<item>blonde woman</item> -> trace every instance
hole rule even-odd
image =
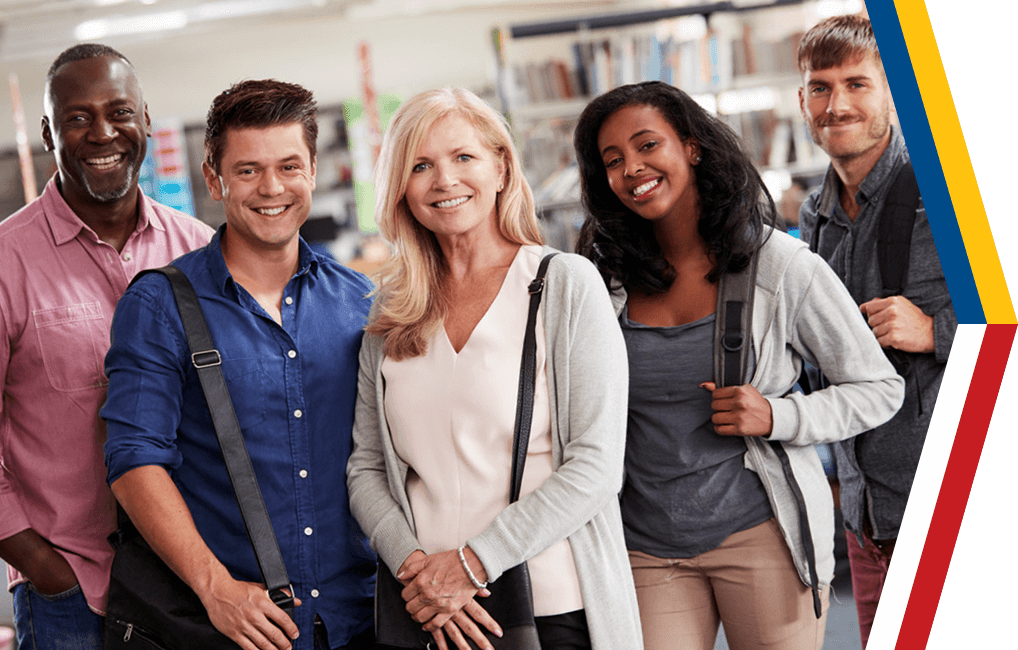
[[[408,612],[434,636],[436,646],[467,648],[464,634],[484,648],[489,645],[477,625],[499,630],[474,601],[481,586],[523,561],[529,564],[539,634],[544,648],[640,649],[642,642],[633,584],[625,551],[617,495],[621,486],[628,383],[624,343],[605,288],[593,265],[579,256],[559,254],[550,262],[537,326],[538,358],[533,423],[520,500],[509,505],[508,490],[520,360],[529,298],[528,287],[548,249],[542,246],[531,194],[503,119],[468,90],[428,91],[409,100],[392,119],[376,172],[377,212],[382,235],[392,244],[393,255],[380,274],[376,303],[362,347],[353,452],[348,468],[351,508],[385,565],[403,583]]]

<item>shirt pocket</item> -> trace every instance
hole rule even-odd
[[[246,438],[260,433],[259,425],[266,420],[268,413],[268,405],[273,399],[266,362],[257,358],[223,358],[221,367],[239,424]]]
[[[44,367],[51,386],[58,391],[67,392],[101,388],[108,383],[103,371],[104,356],[109,346],[109,333],[105,327],[100,302],[90,302],[45,309],[33,310],[33,316]]]

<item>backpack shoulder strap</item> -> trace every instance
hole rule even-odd
[[[911,162],[907,162],[899,171],[889,189],[880,217],[877,246],[879,267],[883,285],[883,297],[900,294],[906,282],[910,258],[912,233],[916,214],[920,199],[920,192]]]
[[[750,347],[754,292],[759,253],[753,255],[749,266],[740,273],[723,275],[719,285],[714,340],[714,378],[717,387],[745,384],[750,378],[745,377]],[[768,439],[765,444],[771,449],[781,464],[782,470],[796,503],[799,519],[799,534],[808,567],[815,614],[818,620],[822,615],[816,559],[805,499],[793,471],[789,457],[781,442]]]
[[[759,252],[755,252],[746,269],[738,273],[723,275],[719,283],[714,332],[714,380],[717,387],[740,385],[749,380],[745,376],[749,358],[754,293]]]

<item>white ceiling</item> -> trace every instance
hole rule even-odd
[[[0,58],[7,61],[55,55],[76,41],[97,40],[121,43],[158,38],[209,28],[226,20],[235,21],[239,25],[259,21],[286,19],[297,17],[327,17],[343,12],[349,5],[366,0],[214,0],[208,3],[197,0],[0,0]],[[86,34],[75,31],[90,22],[93,28]],[[158,29],[178,24],[177,29]]]
[[[14,61],[38,58],[51,58],[74,42],[99,40],[116,45],[200,33],[214,34],[218,30],[240,28],[281,21],[315,21],[347,16],[356,19],[384,19],[412,15],[425,15],[474,9],[491,9],[504,6],[573,9],[590,9],[592,5],[608,10],[634,6],[660,5],[669,0],[585,0],[392,0],[0,0],[0,61]],[[84,27],[91,21],[91,29]]]

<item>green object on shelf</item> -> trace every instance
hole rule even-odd
[[[362,233],[378,233],[378,228],[375,220],[374,209],[375,194],[373,181],[374,156],[369,127],[366,121],[366,114],[362,100],[350,100],[343,103],[344,116],[346,123],[352,162],[353,183],[358,227]],[[378,108],[380,127],[383,134],[402,101],[398,95],[384,94],[378,97]]]

